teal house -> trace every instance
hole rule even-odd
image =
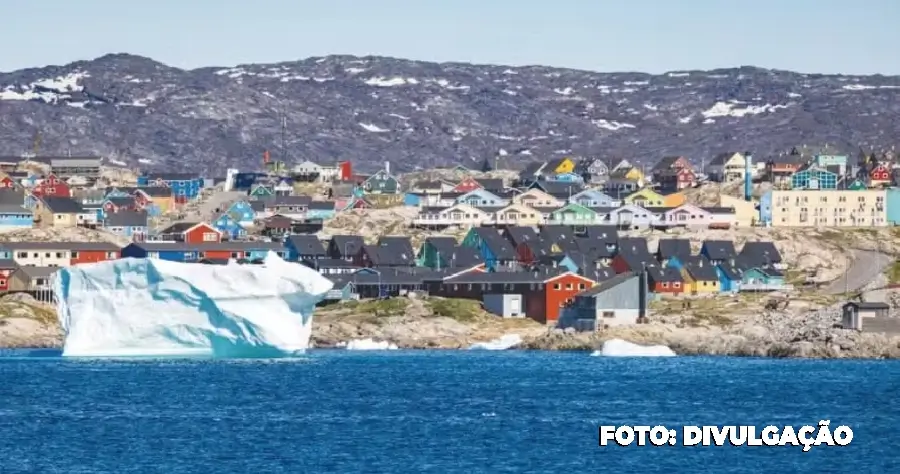
[[[317,219],[326,220],[334,217],[336,212],[335,201],[314,201],[316,200],[310,202],[307,208],[306,215],[306,219]]]
[[[885,203],[886,219],[889,225],[900,225],[900,188],[889,188],[886,190]]]
[[[742,276],[741,285],[742,289],[749,290],[763,290],[770,289],[775,290],[783,288],[786,284],[784,275],[781,271],[768,267],[751,267],[744,270]]]
[[[791,176],[791,188],[797,190],[833,190],[838,188],[839,174],[815,165],[811,165],[799,170]]]
[[[227,236],[231,240],[237,239],[246,235],[246,231],[244,228],[230,213],[227,212],[222,214],[212,222],[213,227],[222,232],[223,236]]]
[[[230,205],[225,212],[229,216],[231,220],[242,226],[248,226],[253,224],[256,214],[250,203],[244,200],[238,200]]]

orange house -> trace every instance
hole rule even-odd
[[[568,272],[546,279],[538,291],[539,298],[527,298],[528,302],[526,310],[528,317],[538,322],[549,325],[553,325],[557,322],[562,308],[567,304],[573,301],[575,295],[595,285],[595,281],[572,272]]]

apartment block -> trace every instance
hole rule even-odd
[[[773,190],[771,198],[771,225],[775,227],[815,227],[819,226],[838,227],[875,227],[888,225],[885,202],[886,194],[885,190]]]

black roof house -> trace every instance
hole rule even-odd
[[[399,251],[405,254],[414,256],[415,252],[412,245],[411,240],[408,236],[383,236],[378,239],[378,245],[384,247],[386,246],[391,248],[392,250]]]
[[[645,256],[652,257],[649,251],[648,243],[645,238],[635,237],[624,237],[619,239],[618,244],[618,254],[626,254],[637,255],[642,257]]]
[[[472,230],[479,236],[483,245],[487,247],[493,255],[496,260],[501,261],[515,261],[517,257],[516,251],[508,240],[502,237],[496,229],[488,227],[477,227]]]
[[[751,263],[756,266],[768,266],[782,263],[782,256],[772,241],[758,241],[756,242],[746,242],[737,257],[746,262]]]
[[[700,253],[702,255],[713,263],[719,263],[727,260],[736,258],[737,253],[733,242],[722,240],[707,240],[703,242]]]
[[[365,242],[361,236],[353,235],[334,235],[329,243],[327,251],[328,255],[333,258],[349,259],[356,255],[363,246]]]
[[[326,251],[321,241],[314,235],[303,235],[299,234],[287,237],[286,243],[296,251],[297,255],[301,260],[325,258],[327,256]]]
[[[539,240],[539,234],[532,227],[518,226],[511,226],[504,229],[502,233],[513,245],[517,247],[522,244],[531,246],[536,244]]]
[[[718,276],[716,270],[716,265],[704,257],[702,256],[693,256],[684,260],[683,263],[685,271],[696,281],[718,281]]]
[[[658,243],[658,247],[656,255],[657,259],[661,262],[664,262],[673,257],[677,257],[680,261],[692,255],[690,241],[686,239],[661,239]]]

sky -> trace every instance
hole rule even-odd
[[[624,71],[659,72],[749,65],[811,73],[900,74],[900,0],[888,0],[424,0],[4,0],[0,22],[0,71],[67,63],[111,53],[131,53],[149,57],[170,65],[185,68],[288,61],[331,54],[378,55],[442,62],[451,61],[513,65],[534,64],[609,72]]]

